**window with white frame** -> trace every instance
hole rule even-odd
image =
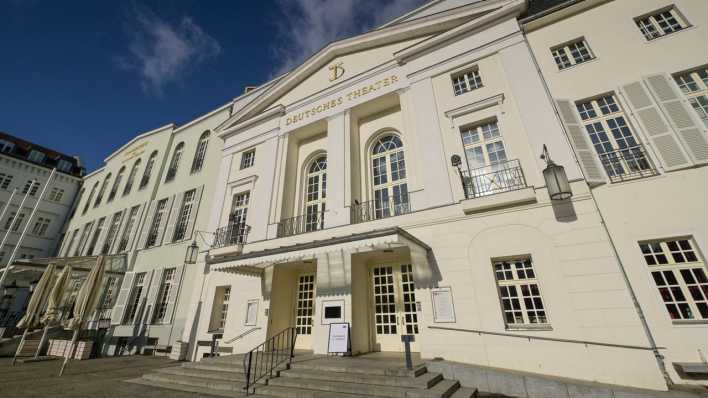
[[[246,223],[248,208],[250,197],[250,191],[246,191],[235,194],[233,197],[230,215],[229,216],[229,224],[235,224],[242,225]]]
[[[475,68],[459,73],[451,75],[453,89],[456,96],[482,87],[482,82],[480,74],[478,68]]]
[[[104,216],[98,220],[96,228],[94,232],[87,250],[86,255],[92,255],[94,251],[99,238],[101,235],[105,227],[105,222],[106,218]]]
[[[31,162],[41,163],[43,162],[46,156],[43,152],[32,149],[28,155],[28,160],[33,161]]]
[[[305,212],[305,231],[309,232],[324,228],[324,213],[326,209],[327,159],[326,155],[315,158],[308,168],[306,179]]]
[[[115,296],[115,292],[118,279],[117,277],[108,277],[106,279],[103,298],[102,297],[101,303],[98,309],[110,309],[113,305],[113,301]],[[105,319],[105,315],[103,313],[101,317]],[[110,318],[110,316],[107,317]]]
[[[211,318],[209,330],[212,331],[223,331],[227,320],[230,300],[231,292],[231,286],[220,286],[215,288],[214,305],[215,310]]]
[[[552,48],[551,52],[559,71],[575,65],[594,59],[594,56],[587,42],[584,38],[580,38],[567,43]]]
[[[26,194],[29,192],[30,197],[31,196],[35,196],[37,192],[40,185],[39,181],[33,180],[27,180],[27,181],[24,186],[22,192],[22,194]]]
[[[627,122],[625,115],[618,102],[614,93],[610,93],[593,99],[577,102],[576,106],[588,135],[607,173],[613,181],[621,180],[629,178],[638,178],[655,174],[651,161]]]
[[[708,129],[708,67],[703,67],[692,71],[675,75],[674,78],[676,82],[701,120]]]
[[[93,206],[95,207],[99,206],[107,189],[111,179],[112,175],[112,173],[108,173],[103,182],[97,196]]]
[[[57,169],[64,172],[71,172],[73,165],[72,163],[66,160],[62,159],[60,159],[57,164]]]
[[[191,173],[196,173],[202,170],[207,151],[210,133],[206,130],[200,137],[198,142],[193,161],[191,169]]]
[[[84,225],[83,229],[79,243],[76,247],[74,252],[74,256],[78,256],[81,255],[86,244],[93,225],[93,222],[89,222]]]
[[[156,245],[160,227],[162,222],[162,220],[165,215],[167,204],[167,198],[161,200],[157,203],[152,223],[149,228],[147,239],[145,245],[145,249]]]
[[[194,204],[196,195],[196,189],[193,189],[184,193],[181,207],[178,214],[178,217],[172,239],[173,242],[185,239],[188,225],[190,217],[193,211]]]
[[[503,315],[507,328],[542,325],[548,325],[548,320],[537,277],[530,257],[522,257],[514,259],[499,261],[493,261],[493,266],[501,303]]]
[[[0,173],[0,189],[7,190],[9,189],[9,185],[10,185],[14,177],[15,176],[3,173]]]
[[[158,151],[153,151],[148,159],[139,187],[139,191],[147,186],[149,182],[151,177],[151,173],[154,167],[158,153]]]
[[[71,249],[76,243],[78,237],[79,229],[77,228],[72,232],[71,237],[65,249],[64,250],[63,257],[67,257],[70,255]]]
[[[9,230],[13,232],[18,232],[20,228],[25,217],[25,213],[21,212],[18,216],[16,211],[14,211],[9,214],[5,224],[4,229]],[[14,223],[13,221],[14,218]]]
[[[258,306],[259,300],[255,299],[251,300],[248,300],[246,309],[245,326],[255,326],[257,322]]]
[[[11,152],[14,149],[15,145],[13,142],[8,141],[0,139],[0,152],[7,153]]]
[[[121,167],[116,176],[116,178],[110,191],[109,195],[107,199],[107,202],[111,202],[115,197],[117,193],[124,174],[125,172],[125,166]]]
[[[86,214],[94,195],[98,187],[99,182],[95,182],[85,203],[84,207],[82,211],[82,215]]]
[[[175,178],[178,171],[181,159],[184,149],[184,142],[179,142],[175,148],[170,165],[167,171],[166,175],[165,182],[170,182]]]
[[[410,211],[409,200],[407,188],[407,173],[403,143],[399,136],[392,134],[388,134],[380,137],[374,144],[371,151],[371,162],[373,181],[373,211],[376,219],[405,214]]]
[[[134,233],[133,230],[137,222],[138,213],[140,206],[134,206],[130,211],[129,215],[119,242],[116,252],[120,253],[126,250],[132,234]]]
[[[64,189],[53,187],[48,195],[48,200],[51,201],[56,202],[60,202],[64,195],[65,191]]]
[[[647,40],[652,40],[684,29],[690,26],[686,20],[675,7],[671,7],[656,11],[641,17],[635,18],[635,22],[642,33]]]
[[[45,235],[50,223],[50,219],[46,217],[38,217],[32,229],[32,234],[36,235],[41,237]]]
[[[174,278],[176,270],[175,268],[169,268],[164,270],[155,308],[153,320],[152,324],[159,324],[164,322],[167,315],[167,310],[169,302],[170,293],[174,288]]]
[[[118,231],[120,225],[122,212],[119,211],[113,215],[103,245],[100,249],[100,254],[104,255],[109,253],[112,244],[117,235]]]
[[[241,158],[240,169],[245,169],[250,167],[254,165],[255,157],[255,149],[251,149],[242,153]]]
[[[507,160],[507,156],[506,151],[496,119],[488,122],[461,127],[460,131],[469,170],[473,170],[493,164],[501,163]]]
[[[137,159],[134,163],[132,167],[125,185],[124,190],[122,194],[123,196],[128,195],[131,191],[141,163],[141,159]]]
[[[649,268],[656,287],[670,317],[674,321],[689,320],[703,320],[708,319],[708,279],[706,275],[706,265],[692,237],[642,242],[639,245],[646,264]]]
[[[146,272],[136,274],[131,293],[130,299],[127,306],[123,323],[126,324],[134,323],[140,303],[140,301],[144,292],[146,284]]]

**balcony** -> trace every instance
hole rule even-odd
[[[407,195],[400,198],[388,198],[388,200],[375,200],[359,203],[355,201],[351,208],[351,223],[353,224],[371,221],[384,218],[407,214],[411,212],[411,208]]]
[[[527,185],[522,168],[518,159],[514,159],[481,167],[467,171],[460,171],[464,191],[466,200],[462,202],[464,212],[468,213],[526,203],[535,202],[536,198],[535,190]]]
[[[247,241],[247,237],[251,227],[243,223],[229,223],[229,225],[219,228],[215,232],[214,241],[212,247],[215,248],[220,248],[230,246],[244,245]]]
[[[644,147],[640,145],[631,148],[623,149],[604,153],[600,155],[600,160],[610,179],[613,183],[659,175],[657,171],[646,151]]]
[[[299,216],[290,218],[283,220],[277,224],[277,236],[278,238],[296,235],[309,232],[320,230],[324,228],[324,210],[320,211],[314,212]]]

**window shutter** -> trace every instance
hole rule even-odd
[[[156,246],[161,245],[164,237],[165,229],[170,218],[173,210],[173,203],[174,205],[176,195],[172,195],[168,200],[166,204],[165,210],[162,217],[160,221],[160,225],[158,227],[158,233],[156,241]]]
[[[127,250],[130,251],[133,245],[135,240],[135,236],[137,235],[140,224],[142,217],[146,210],[146,202],[142,204],[138,210],[136,219],[134,224],[132,227],[134,231],[130,231],[128,243],[126,247]]]
[[[122,211],[119,217],[118,227],[116,233],[115,233],[113,238],[113,242],[109,242],[109,247],[107,255],[113,253],[117,248],[115,243],[119,242],[122,235],[120,234],[122,227],[123,229],[123,224],[126,218],[126,214],[131,210],[129,208]]]
[[[645,77],[644,81],[651,92],[676,133],[679,140],[687,151],[693,161],[698,164],[703,164],[708,163],[708,140],[703,131],[702,124],[696,117],[693,109],[687,104],[678,88],[669,76],[664,74],[658,74]]]
[[[204,186],[200,186],[196,191],[190,215],[188,220],[187,227],[185,233],[185,239],[189,239],[192,235],[192,231],[193,231],[200,206],[201,197],[203,192]]]
[[[570,141],[576,154],[586,180],[589,185],[593,186],[603,184],[607,182],[607,178],[598,156],[595,150],[591,144],[588,136],[576,113],[575,105],[571,101],[563,99],[559,99],[555,101]]]
[[[172,243],[173,239],[175,228],[177,221],[180,215],[180,211],[184,197],[184,193],[175,198],[171,213],[169,214],[169,218],[165,234],[165,243]]]
[[[152,279],[148,290],[145,308],[147,312],[146,323],[151,324],[157,297],[162,283],[162,279],[163,269],[159,269],[152,272]]]
[[[652,99],[650,95],[641,82],[635,82],[621,87],[621,90],[633,110],[633,114],[646,134],[652,145],[655,154],[658,156],[666,170],[673,170],[682,168],[692,165],[688,157],[684,151],[672,130],[659,109]]]
[[[146,216],[144,222],[143,222],[137,249],[141,249],[145,248],[145,246],[150,228],[154,217],[155,209],[157,201],[151,201],[147,209]]]
[[[123,278],[120,290],[115,304],[112,309],[111,318],[111,325],[121,325],[125,312],[126,307],[133,285],[135,274],[134,272],[126,272]]]
[[[173,322],[173,318],[174,312],[177,302],[181,284],[182,279],[185,267],[183,264],[182,266],[178,266],[175,270],[175,274],[173,278],[172,287],[169,293],[168,304],[166,310],[166,314],[163,323],[168,324]]]

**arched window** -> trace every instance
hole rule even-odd
[[[89,207],[99,183],[97,181],[93,186],[85,203],[84,207],[82,211],[82,215],[84,215],[87,211]]]
[[[169,182],[173,180],[176,176],[184,148],[184,142],[180,142],[176,146],[166,175],[165,182]]]
[[[123,192],[123,196],[128,195],[131,191],[141,163],[141,159],[137,159],[134,163],[130,173]]]
[[[158,153],[158,151],[153,151],[150,156],[147,162],[140,184],[139,189],[142,189],[147,186],[150,180],[152,170],[154,167]]]
[[[193,161],[191,169],[191,173],[195,173],[201,171],[203,166],[208,144],[210,134],[209,131],[205,131],[200,137],[198,142]]]
[[[125,166],[121,167],[117,175],[110,192],[108,197],[107,202],[111,202],[114,199],[117,192],[122,179],[125,172]]]
[[[104,180],[99,191],[95,201],[94,206],[95,207],[99,206],[102,200],[106,190],[110,182],[111,176],[112,178],[112,173],[109,173]]]
[[[381,137],[374,143],[371,154],[373,198],[373,207],[375,218],[380,218],[409,213],[409,206],[405,161],[404,157],[403,144],[399,137],[393,134],[388,134]]]
[[[326,186],[327,182],[326,177],[327,159],[326,155],[322,155],[313,160],[307,170],[305,196],[305,231],[308,232],[324,228],[324,219],[323,215],[326,208]]]

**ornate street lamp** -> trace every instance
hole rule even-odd
[[[185,263],[188,264],[196,264],[199,251],[199,247],[196,242],[196,240],[194,240],[191,245],[187,247],[185,258]]]
[[[545,160],[547,165],[543,172],[544,179],[551,199],[555,201],[561,201],[571,198],[573,194],[566,174],[563,166],[555,164],[551,159],[545,144],[544,143],[541,159]]]

